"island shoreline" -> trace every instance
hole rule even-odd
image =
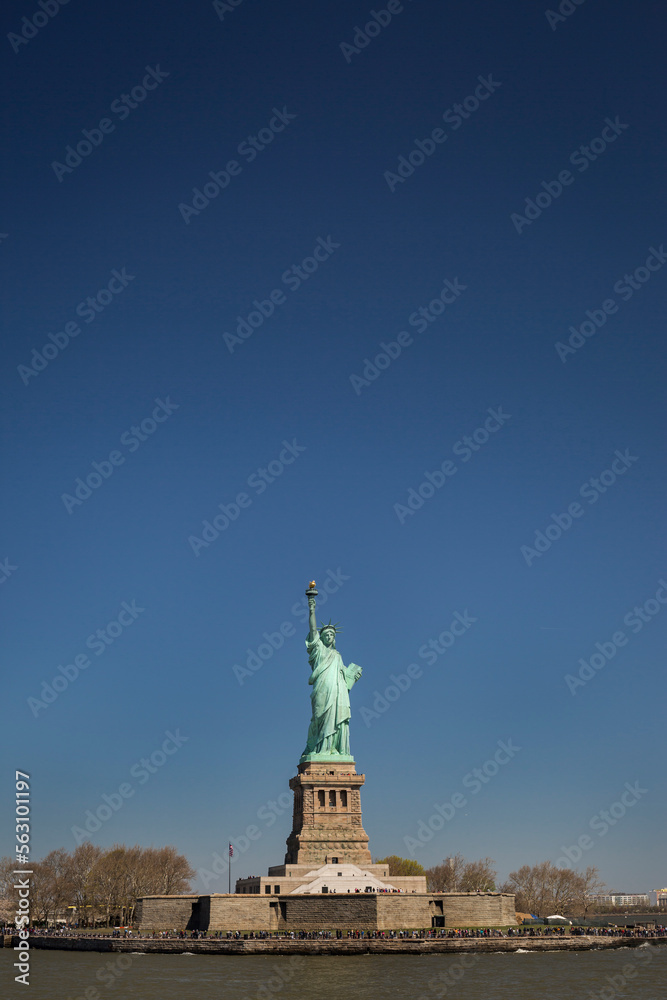
[[[599,936],[585,935],[568,937],[438,938],[417,939],[407,938],[296,939],[280,938],[205,939],[179,938],[150,938],[66,937],[37,935],[30,938],[30,948],[37,950],[55,950],[129,954],[133,953],[156,954],[249,955],[291,956],[298,955],[366,955],[371,954],[416,955],[476,953],[491,954],[495,953],[585,951],[667,945],[667,936],[651,937]],[[13,948],[19,944],[18,936],[5,935],[4,946]]]

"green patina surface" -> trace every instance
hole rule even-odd
[[[309,683],[312,687],[311,696],[312,711],[306,746],[299,762],[313,761],[347,763],[353,763],[354,759],[350,753],[349,734],[349,721],[351,716],[349,692],[361,675],[363,668],[353,663],[345,666],[335,643],[337,626],[330,624],[317,627],[315,612],[317,591],[312,587],[306,591],[309,608],[309,633],[305,643],[311,668]]]
[[[354,757],[349,754],[337,754],[332,752],[324,753],[303,753],[300,759],[300,763],[311,762],[334,763],[355,763]]]

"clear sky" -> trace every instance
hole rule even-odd
[[[10,94],[3,231],[5,348],[2,384],[4,462],[2,580],[7,667],[2,689],[6,803],[12,804],[14,767],[32,774],[33,854],[74,845],[88,813],[113,813],[88,835],[96,844],[174,844],[201,870],[236,841],[235,875],[255,874],[282,862],[292,819],[285,794],[305,743],[310,711],[303,594],[311,577],[320,587],[322,616],[343,622],[338,649],[364,671],[352,694],[351,746],[366,783],[361,802],[373,856],[410,853],[428,867],[449,854],[495,858],[501,879],[520,864],[559,859],[583,837],[581,864],[597,865],[611,889],[641,891],[664,886],[664,642],[667,619],[667,555],[656,524],[664,480],[662,383],[667,230],[664,212],[664,12],[660,4],[562,4],[572,13],[548,16],[540,4],[336,3],[66,4],[6,4],[2,67]],[[13,850],[12,815],[2,826],[3,854]]]

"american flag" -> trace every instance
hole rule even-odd
[[[229,847],[229,855],[230,859],[234,854],[234,850],[232,845],[230,842]]]

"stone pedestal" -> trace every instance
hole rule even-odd
[[[298,774],[288,782],[294,793],[293,829],[287,840],[286,865],[297,864],[317,868],[326,864],[352,864],[364,867],[372,862],[368,844],[369,839],[362,826],[360,791],[365,779],[364,775],[356,773],[354,760],[328,760],[308,760],[299,764]]]

